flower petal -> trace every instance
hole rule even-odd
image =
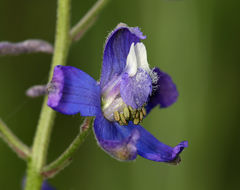
[[[61,65],[55,67],[53,76],[52,80],[48,86],[48,93],[49,91],[48,100],[48,105],[55,110],[64,114],[70,114],[68,115],[79,113],[83,116],[96,116],[98,112],[100,112],[101,101],[100,98],[100,88],[95,80],[88,75],[82,71],[76,68],[69,66],[59,66]]]
[[[147,159],[159,162],[166,162],[176,164],[180,162],[180,158],[179,155],[183,150],[184,148],[188,146],[188,142],[184,141],[178,144],[177,146],[173,147],[164,144],[158,140],[151,134],[141,126],[139,125],[134,125],[130,123],[128,128],[132,130],[136,130],[137,129],[140,134],[140,137],[137,143],[137,150],[139,155]]]
[[[145,45],[142,43],[137,43],[135,47],[135,51],[137,59],[138,68],[141,68],[149,73],[150,73],[151,69],[150,71],[149,65],[147,59],[147,53]]]
[[[114,122],[110,122],[103,117],[101,114],[96,117],[94,124],[94,130],[96,138],[98,142],[98,143],[103,150],[113,157],[121,161],[126,161],[133,160],[136,158],[137,154],[136,143],[139,137],[139,134],[137,130],[132,130],[130,131],[127,126],[120,126],[118,123]]]
[[[153,69],[153,73],[156,73],[158,77],[157,83],[155,84],[153,84],[153,89],[156,88],[153,91],[153,93],[150,97],[148,104],[146,107],[148,114],[155,106],[160,105],[161,108],[164,108],[169,106],[173,104],[177,99],[179,94],[178,93],[176,86],[173,82],[171,78],[168,74],[163,72],[158,68],[157,67]]]
[[[140,41],[141,39],[145,39],[146,38],[139,29],[138,27],[128,27],[127,25],[123,24],[119,24],[113,32],[109,35],[105,44],[104,54],[103,57],[103,61],[101,77],[100,85],[102,89],[106,84],[114,75],[118,75],[121,74],[125,67],[128,54],[132,43],[136,43]]]
[[[127,73],[123,74],[122,81],[120,87],[120,93],[123,100],[127,105],[129,105],[135,109],[139,108],[143,106],[143,104],[147,102],[148,98],[152,91],[152,82],[151,78],[147,72],[139,68],[135,76],[131,77],[129,77]]]
[[[125,72],[127,72],[129,76],[134,76],[136,74],[138,66],[137,63],[137,58],[136,56],[134,43],[133,42],[130,48],[129,53],[127,57],[125,69]]]

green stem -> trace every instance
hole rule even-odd
[[[58,0],[57,19],[57,26],[55,40],[55,45],[53,59],[50,71],[49,77],[49,81],[51,80],[53,73],[54,67],[57,65],[65,65],[67,56],[71,42],[77,37],[79,37],[79,33],[83,33],[89,28],[91,24],[107,2],[109,0],[98,0],[96,4],[89,11],[71,31],[69,31],[70,19],[70,0]],[[51,109],[47,106],[47,95],[44,100],[33,144],[32,153],[28,163],[27,178],[25,190],[40,190],[43,179],[43,175],[41,173],[45,164],[46,160],[47,151],[55,115],[56,112]],[[84,141],[87,135],[87,131],[82,133],[75,139],[72,145],[70,145],[70,149],[65,152],[62,156],[49,166],[50,169],[59,166],[65,162],[76,150],[80,144]]]
[[[98,0],[93,6],[85,15],[71,30],[70,33],[70,37],[72,40],[73,41],[79,40],[83,35],[93,24],[96,19],[96,18],[99,13],[105,6],[108,2],[110,0]]]
[[[71,161],[73,156],[76,152],[82,143],[83,143],[90,132],[91,131],[93,118],[89,117],[85,119],[81,126],[79,134],[77,135],[73,141],[65,151],[54,161],[48,165],[43,168],[42,174],[45,178],[49,178],[54,176],[67,166]]]
[[[26,160],[30,157],[31,151],[28,147],[17,138],[7,126],[0,118],[0,137],[4,138],[3,139],[9,146],[18,156]]]
[[[54,120],[56,112],[51,109],[47,106],[47,97],[45,97],[42,108],[33,144],[31,159],[28,163],[27,177],[26,186],[25,190],[40,190],[43,179],[41,172],[42,169],[45,164],[48,146]],[[49,76],[49,82],[52,77],[53,70],[56,65],[65,65],[70,43],[69,35],[70,21],[70,6],[71,0],[58,0],[57,17],[57,21],[55,41],[55,46],[53,58]]]

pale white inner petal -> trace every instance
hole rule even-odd
[[[137,71],[137,61],[134,45],[134,43],[132,43],[130,49],[128,56],[127,55],[126,68],[125,66],[126,71],[131,77],[135,75]]]
[[[146,49],[144,44],[140,42],[141,43],[137,43],[135,46],[135,52],[137,60],[137,67],[140,68],[141,68],[147,72],[150,73],[151,69],[150,71],[149,65],[147,59],[147,54]]]

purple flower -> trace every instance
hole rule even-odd
[[[147,159],[159,162],[178,163],[180,159],[179,155],[187,145],[187,141],[184,141],[174,147],[163,144],[141,126],[139,124],[144,118],[155,106],[168,107],[177,100],[178,94],[176,87],[169,75],[163,72],[158,68],[150,69],[148,63],[146,49],[141,40],[146,38],[137,27],[129,27],[124,24],[119,24],[113,32],[108,37],[105,46],[101,76],[100,82],[97,82],[86,73],[76,68],[68,66],[56,66],[54,72],[52,80],[48,87],[49,94],[48,101],[48,105],[55,110],[64,114],[75,114],[79,113],[83,116],[95,116],[94,129],[95,135],[99,145],[102,149],[115,158],[119,160],[133,160],[139,155]]]

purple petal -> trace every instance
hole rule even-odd
[[[160,105],[161,108],[164,108],[169,106],[176,102],[177,99],[179,94],[178,93],[176,86],[173,82],[171,78],[168,74],[163,72],[158,68],[154,68],[153,71],[153,72],[157,73],[158,79],[158,80],[152,95],[151,94],[147,107],[146,105],[147,112],[150,112],[155,106]]]
[[[79,113],[83,116],[96,116],[98,112],[100,112],[101,101],[100,98],[100,88],[95,80],[88,75],[82,71],[76,68],[69,66],[59,66],[61,65],[55,67],[53,77],[48,87],[49,94],[48,99],[48,105],[55,110],[64,114],[70,114],[68,115]]]
[[[139,125],[133,125],[131,121],[128,126],[121,126],[115,122],[110,122],[101,115],[98,115],[95,120],[94,127],[95,135],[97,139],[100,146],[109,154],[115,158],[119,160],[132,160],[136,158],[137,154],[147,159],[159,162],[164,162],[176,164],[180,162],[180,158],[179,155],[188,144],[186,140],[178,144],[177,146],[173,147],[164,144],[158,140],[151,134],[149,132]]]
[[[139,155],[147,159],[159,162],[166,162],[176,164],[180,162],[180,158],[179,155],[183,150],[184,148],[188,146],[188,142],[184,141],[178,144],[177,146],[173,147],[164,144],[158,140],[151,134],[141,126],[140,125],[136,125],[130,124],[128,129],[134,130],[138,130],[140,134],[140,137],[137,143],[137,150]]]
[[[136,158],[137,154],[136,143],[139,137],[139,134],[137,130],[131,130],[133,131],[128,130],[127,126],[120,126],[118,123],[114,122],[110,122],[107,120],[100,114],[100,115],[96,117],[94,124],[94,130],[96,138],[98,142],[98,143],[103,150],[113,157],[119,160],[124,161],[134,160]]]
[[[135,76],[131,77],[130,78],[126,72],[124,75],[123,75],[121,84],[120,89],[121,96],[126,104],[129,105],[135,109],[136,109],[143,106],[143,104],[147,102],[149,96],[152,91],[152,82],[151,78],[147,72],[139,68]]]
[[[105,46],[103,58],[103,62],[102,69],[100,85],[102,89],[106,84],[114,75],[118,75],[122,73],[123,69],[125,68],[127,56],[129,52],[131,44],[139,42],[141,39],[145,39],[146,38],[139,29],[138,27],[128,27],[127,25],[123,24],[119,24],[108,37]]]

